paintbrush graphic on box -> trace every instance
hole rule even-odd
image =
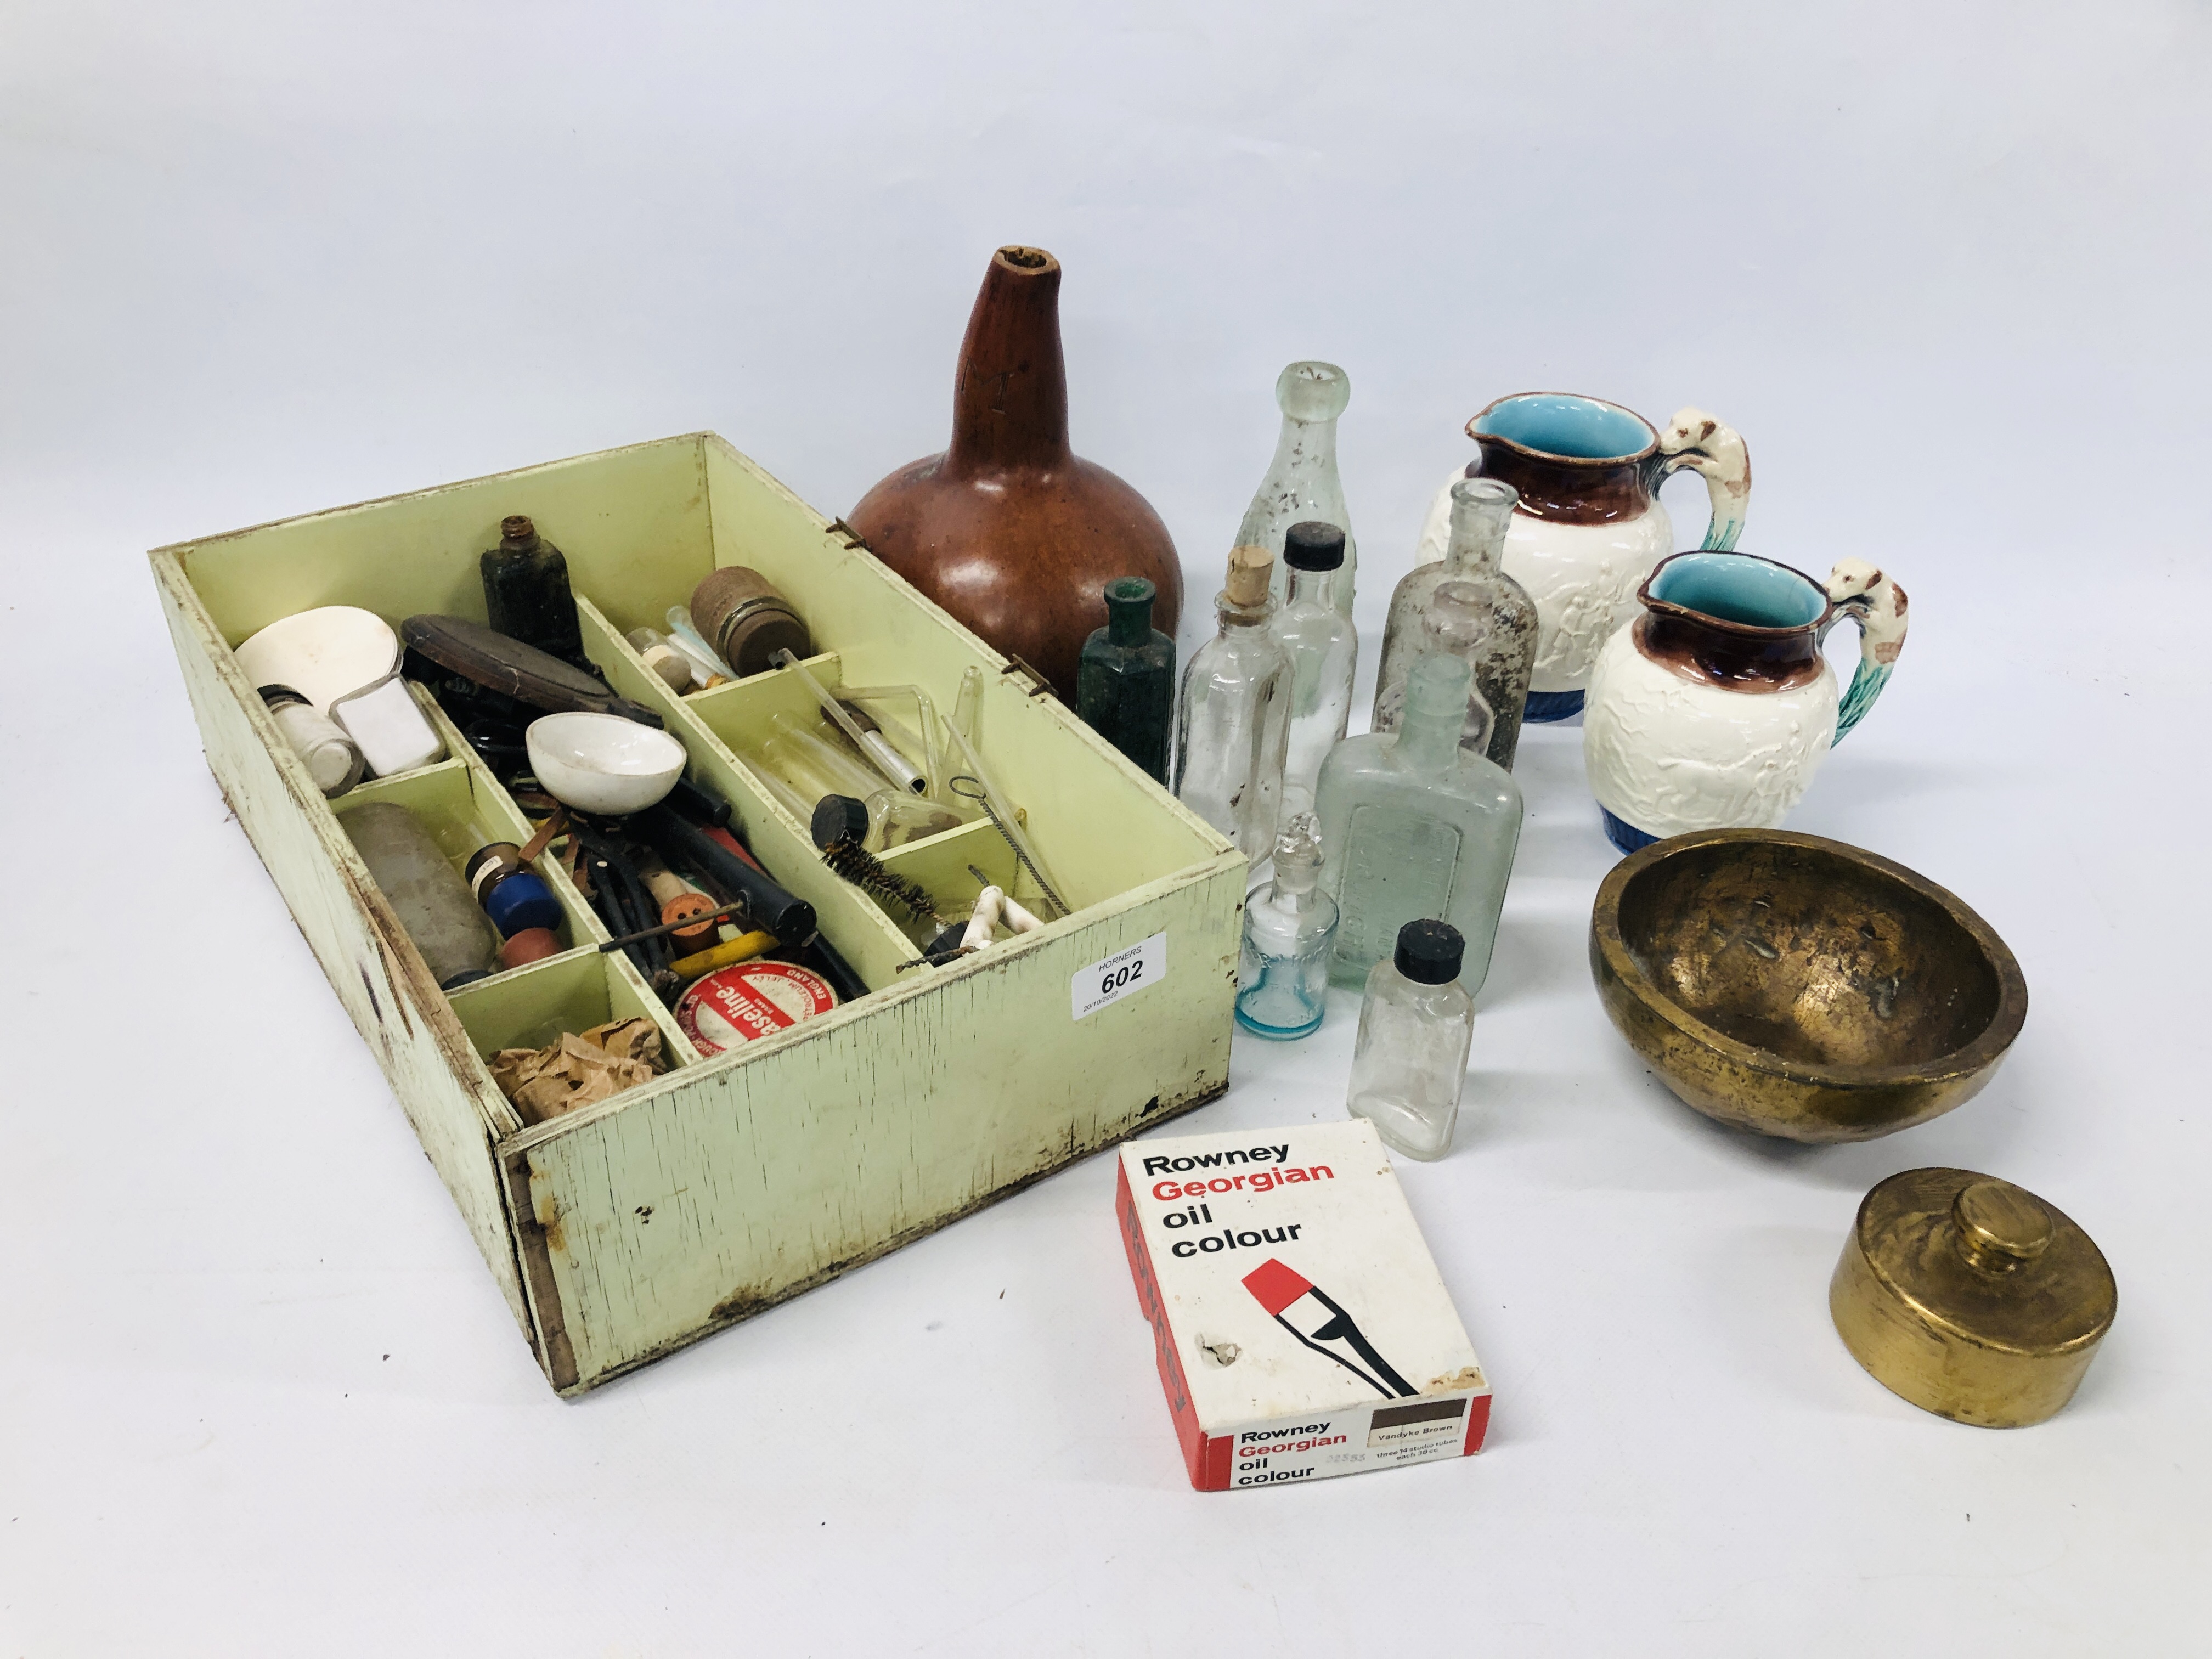
[[[1383,1359],[1346,1310],[1296,1270],[1273,1257],[1241,1281],[1266,1310],[1300,1343],[1338,1364],[1386,1396],[1413,1397],[1419,1392]]]

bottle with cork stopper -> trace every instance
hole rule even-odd
[[[1247,544],[1231,549],[1224,589],[1217,598],[1218,634],[1192,655],[1183,678],[1175,734],[1175,793],[1187,805],[1230,839],[1255,864],[1268,854],[1275,836],[1282,795],[1292,690],[1291,660],[1268,627],[1275,609],[1269,591],[1274,556],[1267,548]]]

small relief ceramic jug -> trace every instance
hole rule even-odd
[[[1528,591],[1538,607],[1540,640],[1525,717],[1531,723],[1569,719],[1582,709],[1592,666],[1606,641],[1634,614],[1637,585],[1674,549],[1673,527],[1656,493],[1664,479],[1686,466],[1705,477],[1711,509],[1703,549],[1732,550],[1743,526],[1752,481],[1747,449],[1735,430],[1695,408],[1680,410],[1663,434],[1624,406],[1579,395],[1535,392],[1498,398],[1474,417],[1466,428],[1479,447],[1479,458],[1448,479],[1432,503],[1417,552],[1417,562],[1443,558],[1449,538],[1451,484],[1463,477],[1490,477],[1512,485],[1520,495],[1504,548],[1503,568]]]
[[[1746,554],[1693,551],[1664,559],[1638,591],[1644,612],[1607,641],[1590,678],[1583,730],[1585,767],[1612,842],[1625,854],[1675,834],[1715,828],[1777,828],[1803,794],[1831,747],[1856,726],[1887,683],[1906,634],[1906,594],[1882,572],[1856,558],[1837,563],[1825,588],[1796,569]],[[1820,650],[1828,629],[1845,614],[1859,624],[1862,658],[1849,689],[1838,700],[1836,677]]]

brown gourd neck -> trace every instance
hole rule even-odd
[[[973,309],[962,347],[956,386],[954,426],[944,469],[957,477],[1019,468],[1048,470],[1068,464],[1067,396],[1057,306],[1061,267],[1050,255],[1036,249],[1010,246],[995,252]]]

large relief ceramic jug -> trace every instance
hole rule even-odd
[[[1416,562],[1442,558],[1449,536],[1450,485],[1464,477],[1490,476],[1513,486],[1521,494],[1504,548],[1503,567],[1534,599],[1539,616],[1538,651],[1525,717],[1530,722],[1565,720],[1582,710],[1590,672],[1606,640],[1633,615],[1638,584],[1674,550],[1674,528],[1656,495],[1662,480],[1686,466],[1705,477],[1711,507],[1704,549],[1732,550],[1743,526],[1752,481],[1747,451],[1736,432],[1698,409],[1682,409],[1663,433],[1632,410],[1593,397],[1535,392],[1498,398],[1474,417],[1466,428],[1480,451],[1476,459],[1452,475],[1432,503]]]
[[[1906,633],[1906,594],[1883,572],[1856,558],[1837,563],[1825,587],[1793,568],[1745,554],[1694,551],[1664,559],[1638,591],[1644,612],[1606,641],[1591,674],[1583,732],[1586,769],[1611,842],[1625,854],[1673,835],[1714,828],[1777,828],[1803,794],[1829,750],[1863,719],[1889,678]],[[1844,615],[1858,623],[1862,658],[1843,696],[1820,647],[1830,628]]]

